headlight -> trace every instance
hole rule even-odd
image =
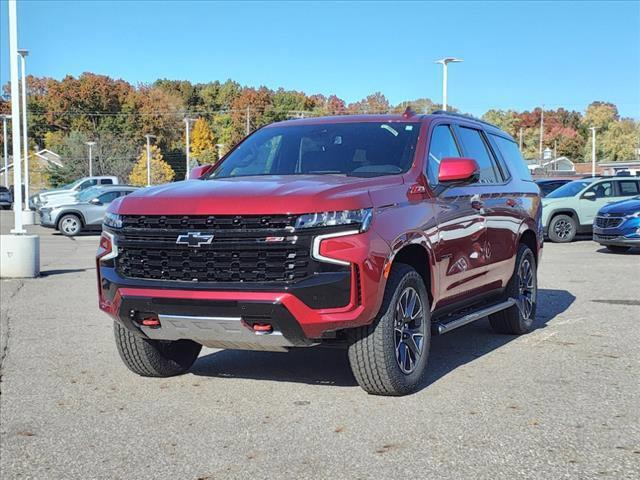
[[[346,225],[350,225],[356,227],[362,232],[368,230],[371,221],[372,213],[372,208],[367,209],[335,211],[305,214],[298,217],[295,224],[296,229],[314,228],[335,226]]]
[[[640,211],[627,215],[625,215],[624,219],[640,218]]]
[[[114,228],[121,228],[122,226],[122,218],[120,215],[111,213],[106,213],[103,220],[103,224],[106,226]]]

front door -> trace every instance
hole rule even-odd
[[[580,196],[579,203],[579,216],[581,225],[586,226],[591,226],[593,223],[597,213],[604,205],[620,199],[616,197],[613,181],[599,181],[588,189]],[[595,197],[585,198],[585,195],[589,192],[595,193]]]

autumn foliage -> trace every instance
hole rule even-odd
[[[156,145],[152,145],[150,150],[151,152],[151,184],[156,185],[171,182],[175,177],[175,173],[169,164],[163,160],[163,156],[160,150]],[[147,186],[147,154],[146,149],[142,149],[137,161],[133,167],[132,171],[129,177],[129,181],[131,185],[142,186]]]

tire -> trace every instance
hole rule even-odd
[[[549,225],[548,236],[551,241],[557,243],[568,243],[573,241],[577,232],[577,224],[573,217],[564,214],[560,214],[553,217]]]
[[[372,324],[349,331],[350,344],[348,354],[351,367],[358,384],[369,394],[397,396],[409,394],[417,389],[422,382],[426,369],[431,340],[431,326],[428,294],[422,278],[412,267],[404,264],[394,264],[387,283],[381,308]],[[413,307],[409,305],[414,297]],[[402,316],[405,311],[408,315]]]
[[[534,255],[530,248],[520,243],[517,254],[515,270],[506,287],[505,297],[515,299],[517,304],[507,309],[498,312],[489,316],[489,321],[492,328],[496,333],[516,335],[521,335],[531,331],[535,320],[537,301],[537,268]],[[530,271],[531,277],[527,276]]]
[[[58,230],[64,235],[69,237],[73,237],[78,235],[82,230],[82,220],[78,215],[74,214],[64,214],[58,222]]]
[[[114,321],[114,332],[117,348],[120,356],[125,365],[133,372],[143,377],[168,377],[183,374],[189,370],[199,355],[202,346],[190,340],[165,341],[151,340],[135,334],[118,323]]]
[[[623,253],[628,251],[632,247],[628,246],[610,245],[605,245],[608,250],[614,253]]]

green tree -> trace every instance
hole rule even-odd
[[[637,123],[630,119],[626,119],[612,123],[602,136],[601,140],[602,144],[603,160],[614,161],[628,161],[636,158],[636,150],[640,145],[640,123]]]

